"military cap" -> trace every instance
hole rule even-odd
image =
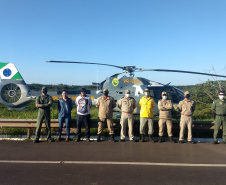
[[[125,93],[126,94],[130,94],[130,90],[126,90]]]
[[[190,94],[189,91],[185,91],[184,94],[185,95]]]
[[[162,95],[166,94],[165,90],[164,92],[163,90]]]
[[[108,89],[104,89],[103,91],[107,91],[108,93]]]
[[[149,90],[150,89],[146,88],[145,87],[144,92],[149,92]]]
[[[47,88],[48,87],[44,86],[43,85],[42,90],[47,89]]]
[[[85,92],[86,94],[86,90],[87,89],[83,88],[82,87],[81,92]]]

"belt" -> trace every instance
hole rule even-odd
[[[226,116],[226,114],[215,114],[218,116]]]
[[[193,116],[191,115],[190,115],[180,114],[188,117]]]

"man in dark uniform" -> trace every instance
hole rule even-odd
[[[218,98],[219,96],[219,99],[214,101],[211,108],[214,114],[215,114],[214,129],[214,133],[213,135],[214,139],[213,144],[217,144],[218,142],[217,136],[221,125],[222,123],[223,131],[223,143],[226,144],[226,102],[224,98],[225,94],[225,92],[223,91],[219,91]]]
[[[44,85],[41,90],[42,94],[36,98],[36,106],[38,109],[38,115],[37,120],[36,131],[35,133],[36,137],[34,141],[34,143],[38,143],[39,141],[41,128],[43,120],[44,118],[45,120],[47,135],[47,141],[52,142],[51,135],[50,118],[50,107],[51,107],[53,102],[52,101],[52,97],[47,94],[47,89]]]

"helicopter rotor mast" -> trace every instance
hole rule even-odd
[[[160,69],[152,69],[136,68],[136,66],[119,66],[108,64],[98,63],[82,62],[64,61],[56,61],[50,60],[52,61],[47,61],[45,62],[58,63],[69,63],[82,64],[86,64],[103,65],[113,67],[119,68],[123,70],[123,72],[112,75],[112,77],[115,77],[119,75],[119,74],[128,73],[130,77],[134,77],[134,72],[152,71],[163,72],[171,72],[186,73],[195,74],[211,76],[222,77],[226,78],[226,76],[222,75],[213,74],[209,73],[205,73],[189,71],[178,70]]]

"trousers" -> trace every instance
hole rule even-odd
[[[167,129],[168,137],[172,137],[173,136],[172,131],[172,120],[170,119],[166,119],[160,118],[159,121],[159,136],[162,137],[164,132],[165,126],[166,125],[167,125]]]
[[[223,132],[222,137],[223,138],[223,142],[226,142],[226,116],[219,116],[217,114],[214,122],[215,123],[214,126],[214,131],[213,138],[214,136],[214,141],[218,141],[217,136],[218,138],[218,134],[221,124],[223,128],[222,127]]]
[[[86,115],[81,115],[77,114],[77,136],[80,137],[81,135],[81,127],[83,122],[85,126],[86,127],[85,134],[87,138],[90,138],[90,114]]]
[[[127,113],[122,112],[121,117],[120,123],[121,125],[121,139],[125,139],[126,135],[126,128],[128,124],[128,130],[129,140],[133,140],[134,136],[133,129],[133,122],[134,124],[133,114]]]
[[[187,141],[192,141],[192,127],[193,121],[192,116],[189,116],[181,115],[180,126],[180,132],[179,141],[183,141],[184,139],[184,132],[187,125],[188,133]]]
[[[104,118],[99,118],[98,125],[98,134],[101,134],[103,130],[103,127],[104,123],[107,123],[108,131],[109,131],[109,135],[110,135],[114,134],[113,119],[112,118],[108,119]]]
[[[45,121],[47,135],[47,139],[50,139],[51,137],[51,132],[50,119],[51,121],[50,116],[50,112],[46,113],[40,112],[39,110],[38,115],[36,126],[36,130],[35,135],[36,139],[39,139],[40,137],[41,128],[43,121],[44,119]]]
[[[148,134],[151,135],[152,135],[154,131],[153,126],[153,119],[151,118],[140,117],[140,134],[145,134],[145,126],[148,121]]]
[[[58,136],[61,136],[63,124],[65,121],[66,131],[67,136],[70,136],[70,125],[71,117],[62,117],[58,116],[59,125]]]

